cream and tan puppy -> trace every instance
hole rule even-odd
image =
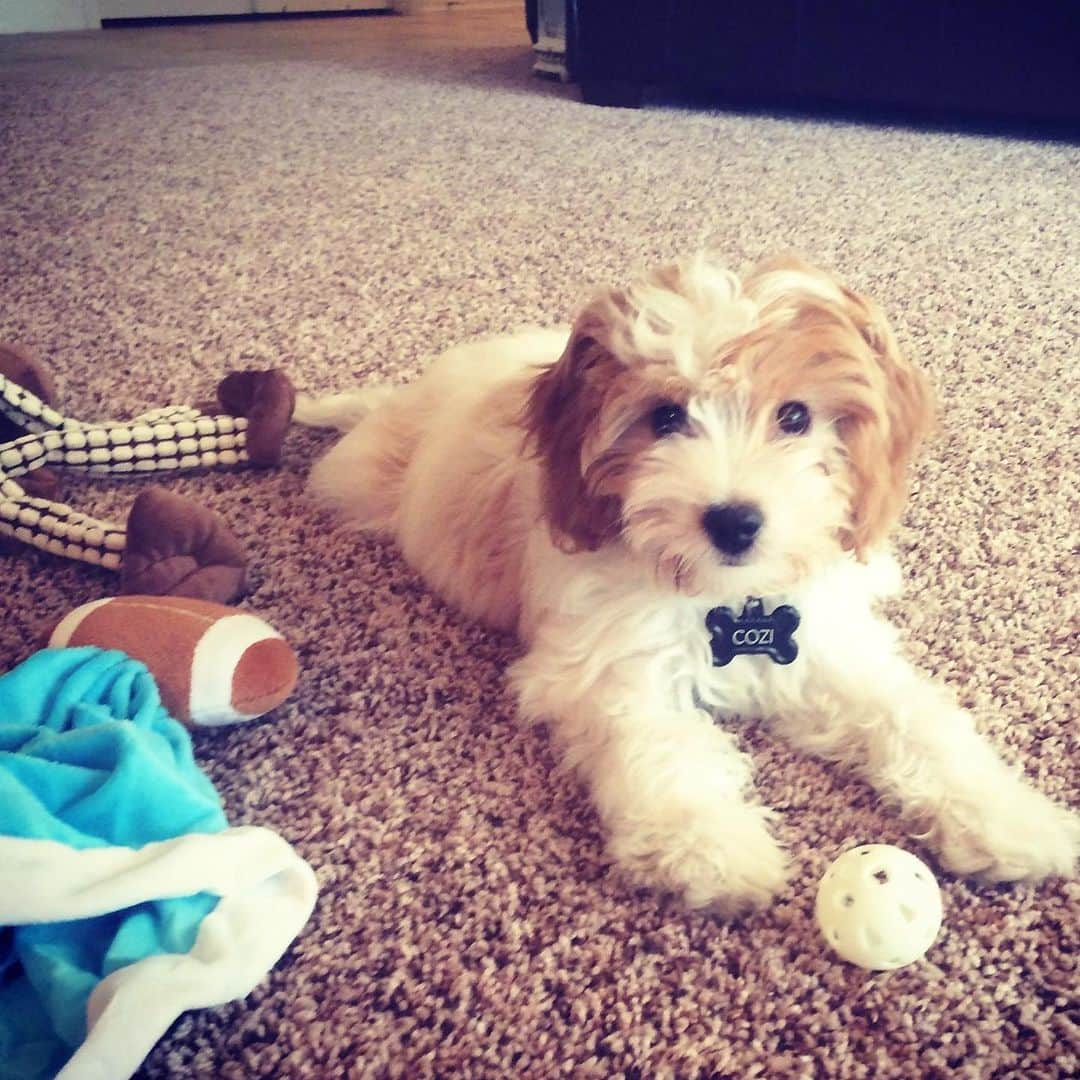
[[[932,421],[932,405],[924,377],[901,353],[881,311],[824,272],[791,258],[767,262],[741,281],[705,253],[660,270],[627,288],[602,290],[568,330],[534,331],[451,349],[411,386],[370,388],[298,405],[300,421],[350,430],[312,472],[313,492],[356,525],[392,536],[429,585],[473,617],[519,633],[528,651],[509,673],[524,717],[549,723],[568,764],[587,782],[617,862],[636,879],[730,913],[768,900],[785,881],[785,856],[769,831],[770,811],[747,798],[752,767],[716,718],[731,714],[764,716],[795,745],[858,770],[894,806],[949,869],[1000,881],[1073,873],[1080,843],[1079,819],[1029,787],[997,754],[946,692],[909,667],[874,602],[900,585],[886,539],[905,501],[908,463]],[[798,659],[781,665],[766,655],[738,655],[725,667],[714,666],[705,616],[720,604],[738,612],[749,596],[799,611]]]

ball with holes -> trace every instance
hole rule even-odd
[[[237,723],[260,717],[282,703],[293,691],[298,677],[297,656],[277,631],[256,615],[204,600],[183,597],[127,595],[99,600],[76,609],[51,626],[44,635],[44,643],[51,648],[86,646],[119,650],[146,665],[157,684],[161,699],[170,714],[189,726],[203,727]]]
[[[942,921],[941,891],[933,874],[922,861],[910,853],[892,845],[865,845],[846,851],[833,862],[821,880],[816,899],[816,919],[825,939],[841,958],[869,970],[891,970],[911,964],[922,957],[936,940]]]

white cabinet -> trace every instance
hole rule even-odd
[[[392,5],[391,0],[253,0],[253,10],[258,13],[270,14],[286,12],[354,11],[389,9]]]
[[[251,0],[99,0],[100,16],[104,19],[244,14],[252,12]]]
[[[295,13],[324,11],[383,10],[392,7],[392,0],[99,0],[101,19],[112,19],[194,16],[223,15]]]

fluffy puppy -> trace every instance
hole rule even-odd
[[[636,880],[681,893],[689,904],[733,912],[767,901],[785,880],[785,856],[769,831],[771,812],[748,798],[751,764],[716,719],[734,714],[763,716],[797,747],[847,765],[865,777],[951,870],[1000,881],[1073,873],[1080,843],[1080,820],[1028,786],[977,733],[970,717],[901,657],[894,630],[875,612],[875,601],[900,584],[886,539],[905,501],[908,465],[933,418],[925,377],[902,354],[879,308],[825,273],[794,259],[771,260],[740,280],[705,253],[660,269],[626,289],[602,289],[568,330],[534,331],[451,349],[415,383],[299,402],[299,420],[350,431],[316,466],[310,482],[316,495],[358,526],[392,536],[430,586],[470,615],[519,634],[528,650],[509,672],[524,718],[548,723],[567,761],[587,784],[618,864]],[[795,607],[801,616],[796,661],[781,665],[766,655],[743,655],[716,667],[705,617],[721,604],[738,613],[748,596]]]

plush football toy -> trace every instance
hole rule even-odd
[[[158,685],[163,704],[174,717],[189,726],[218,726],[256,719],[287,700],[298,679],[297,656],[281,635],[262,619],[250,613],[194,598],[132,595],[99,600],[77,608],[46,631],[42,644],[54,648],[88,645],[118,650],[145,664]]]
[[[56,392],[47,368],[23,350],[0,343],[0,542],[20,541],[51,553],[120,572],[122,592],[182,595],[218,601],[232,601],[244,591],[245,561],[241,547],[222,518],[207,508],[156,486],[139,493],[125,526],[93,518],[55,500],[60,480],[50,466],[76,469],[96,475],[145,476],[190,469],[277,464],[296,398],[289,379],[278,370],[230,373],[218,386],[218,403],[203,410],[184,406],[165,407],[127,421],[84,422],[67,417],[54,407]]]

